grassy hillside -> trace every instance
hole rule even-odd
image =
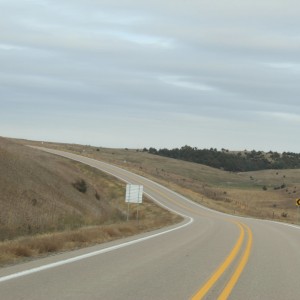
[[[294,223],[298,222],[297,217],[297,208],[295,204],[296,199],[300,197],[300,170],[295,169],[291,170],[269,170],[237,173],[224,171],[206,166],[155,155],[145,152],[137,150],[121,149],[109,149],[98,147],[65,144],[43,143],[44,146],[68,151],[116,164],[145,176],[149,177],[156,181],[166,185],[196,201],[209,207],[228,213],[267,219],[272,219],[280,221]],[[41,145],[41,142],[33,142],[37,145]]]
[[[126,222],[126,206],[124,202],[125,184],[108,175],[88,166],[30,148],[8,139],[0,138],[0,243],[0,264],[18,259],[19,257],[39,255],[44,253],[73,248],[91,243],[99,242],[164,226],[179,221],[178,217],[162,209],[146,199],[140,209],[140,222],[138,227],[136,221]],[[131,219],[135,219],[132,214]]]

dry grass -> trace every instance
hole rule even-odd
[[[106,174],[88,166],[26,147],[20,143],[8,139],[0,138],[0,257],[0,265],[17,262],[23,259],[76,248],[107,241],[143,231],[147,231],[180,222],[181,218],[159,207],[151,201],[144,199],[144,203],[140,207],[140,221],[139,226],[135,221],[126,222],[127,207],[124,200],[125,192],[125,184]],[[133,207],[131,219],[135,218]],[[78,190],[77,182],[81,183]],[[84,191],[82,188],[84,181]]]
[[[293,223],[297,223],[297,208],[295,204],[296,199],[300,198],[300,170],[269,170],[252,172],[238,173],[228,172],[193,163],[181,161],[149,154],[139,150],[117,149],[110,149],[98,147],[64,144],[44,143],[44,146],[57,149],[68,151],[115,164],[144,176],[148,177],[173,189],[182,194],[187,196],[197,202],[214,209],[229,213],[266,219],[272,219],[285,222]],[[40,145],[40,142],[32,142],[36,145]],[[265,185],[266,190],[262,190]],[[278,188],[284,186],[284,188]]]
[[[81,228],[76,230],[52,233],[26,237],[22,237],[17,239],[5,241],[0,244],[0,266],[3,266],[38,257],[44,256],[50,253],[66,251],[72,250],[84,247],[106,242],[159,228],[181,221],[181,218],[175,215],[171,215],[165,211],[167,218],[159,218],[155,219],[155,223],[151,218],[143,218],[138,221],[134,220],[132,215],[130,221],[114,224]]]

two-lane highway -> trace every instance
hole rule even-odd
[[[300,248],[300,232],[298,227],[271,222],[230,216],[207,209],[147,179],[106,163],[69,153],[47,149],[42,150],[81,162],[109,173],[127,182],[143,185],[146,194],[161,205],[184,216],[184,220],[181,224],[149,233],[80,250],[53,256],[0,270],[0,299],[7,299],[210,299],[300,299],[300,289],[297,284],[300,273],[300,260],[298,256]]]

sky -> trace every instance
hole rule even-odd
[[[300,2],[293,0],[159,0],[0,0],[0,136],[118,148],[173,148],[187,145],[201,149],[210,148],[237,150],[288,151],[300,153],[299,129],[300,125]]]

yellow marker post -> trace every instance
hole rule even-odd
[[[299,225],[299,213],[300,199],[296,199],[297,211],[297,222]]]

